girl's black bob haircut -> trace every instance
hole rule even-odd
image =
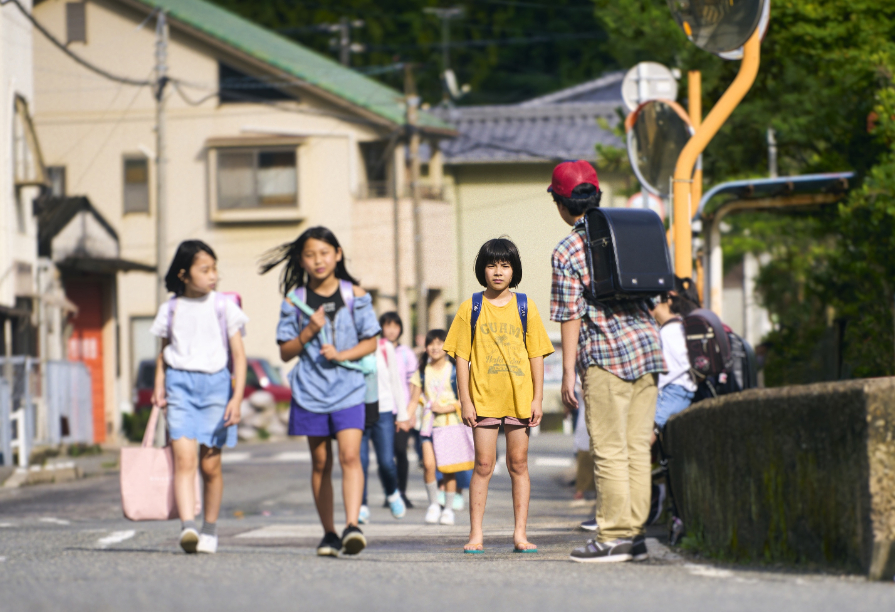
[[[393,323],[399,325],[399,332],[398,339],[403,333],[403,324],[402,320],[397,312],[393,311],[383,313],[379,318],[380,327],[384,327],[386,323]]]
[[[306,229],[294,242],[283,244],[270,250],[263,256],[259,272],[261,274],[265,274],[280,264],[286,262],[280,277],[280,289],[285,297],[292,289],[303,286],[307,283],[308,275],[301,265],[301,256],[307,240],[314,239],[326,242],[337,250],[341,250],[340,243],[332,231],[322,225]],[[348,273],[345,264],[345,256],[343,251],[341,260],[337,261],[335,269],[335,276],[341,280],[346,280],[355,285],[359,285],[358,281]]]
[[[184,272],[184,277],[189,278],[189,271],[198,253],[203,252],[207,253],[211,258],[217,261],[216,255],[212,248],[204,242],[199,240],[188,240],[181,243],[177,249],[165,277],[165,286],[168,291],[173,293],[177,296],[182,296],[185,290],[185,282],[179,278],[180,273]]]
[[[602,191],[598,190],[597,187],[589,183],[582,183],[574,188],[570,197],[564,197],[554,192],[550,192],[556,204],[561,204],[567,208],[570,214],[576,217],[583,214],[589,209],[599,207],[602,196]]]
[[[428,331],[425,337],[424,344],[426,348],[436,340],[445,341],[447,337],[447,332],[442,329],[433,329]],[[426,366],[429,358],[428,352],[424,350],[421,354],[419,360],[419,371],[421,376],[424,375]],[[454,361],[448,354],[447,358],[450,363],[454,363]]]
[[[513,271],[512,278],[509,285],[510,288],[516,288],[522,280],[522,264],[518,249],[512,241],[506,238],[495,238],[484,243],[476,257],[474,266],[476,278],[482,287],[487,287],[485,271],[486,267],[491,264],[504,262],[509,264]]]

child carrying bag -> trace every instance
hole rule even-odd
[[[140,447],[121,448],[120,463],[120,482],[123,513],[126,518],[135,521],[158,520],[170,520],[178,518],[174,486],[174,461],[173,450],[170,445],[160,448],[152,447],[160,408],[154,405]],[[201,489],[197,472],[196,485],[196,516],[201,512]]]

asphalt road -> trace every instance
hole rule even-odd
[[[512,554],[512,511],[505,467],[493,477],[486,519],[486,554],[474,557],[460,553],[468,528],[468,516],[460,512],[455,527],[423,525],[425,506],[421,472],[414,466],[410,496],[417,506],[398,522],[381,505],[383,498],[378,481],[371,483],[372,523],[364,528],[370,545],[358,558],[316,558],[314,548],[322,535],[309,490],[309,457],[304,441],[247,445],[226,452],[224,507],[219,523],[220,551],[214,556],[187,556],[177,549],[178,523],[134,523],[122,518],[116,473],[98,475],[73,483],[0,490],[0,612],[35,611],[176,610],[205,611],[235,610],[446,611],[606,610],[719,611],[737,610],[788,611],[895,610],[895,583],[871,583],[857,576],[722,566],[677,555],[662,544],[662,529],[650,532],[651,561],[637,564],[578,564],[568,561],[568,553],[587,538],[574,527],[592,511],[592,506],[570,503],[571,438],[546,434],[533,439],[530,462],[533,488],[529,537],[541,550],[535,555]]]

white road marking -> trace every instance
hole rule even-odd
[[[693,575],[714,578],[730,578],[734,576],[733,572],[729,570],[716,568],[715,567],[692,564],[685,564],[684,568]]]
[[[98,543],[100,547],[105,548],[113,544],[116,544],[129,539],[135,536],[135,530],[127,530],[123,531],[117,531],[113,532],[108,536],[99,539],[97,543]]]
[[[496,458],[495,467],[493,473],[493,475],[497,475],[501,473],[501,465],[503,465],[505,461],[505,457],[503,456],[499,456]]]
[[[226,464],[233,463],[238,463],[248,461],[252,457],[251,453],[247,452],[229,452],[227,453],[223,453],[221,456],[222,463]]]
[[[14,524],[10,523],[0,523],[0,528],[11,528],[15,526]]]
[[[541,467],[550,467],[567,468],[572,466],[573,462],[572,458],[566,457],[535,457],[535,465]]]
[[[40,522],[61,525],[69,525],[70,521],[64,519],[60,519],[53,517],[44,517],[39,519]]]
[[[4,562],[6,561],[6,557],[0,557],[0,562]]]
[[[311,456],[310,451],[295,451],[291,452],[282,452],[273,456],[272,460],[279,462],[296,462],[307,463],[311,461]]]

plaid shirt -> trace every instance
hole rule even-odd
[[[590,272],[588,267],[584,231],[584,219],[575,224],[574,230],[556,246],[552,256],[552,286],[550,316],[551,320],[561,322],[583,318],[578,342],[577,369],[582,373],[590,366],[598,366],[625,380],[633,381],[646,374],[667,371],[661,348],[659,331],[643,300],[613,301],[593,303],[585,299],[584,290],[590,286]]]

